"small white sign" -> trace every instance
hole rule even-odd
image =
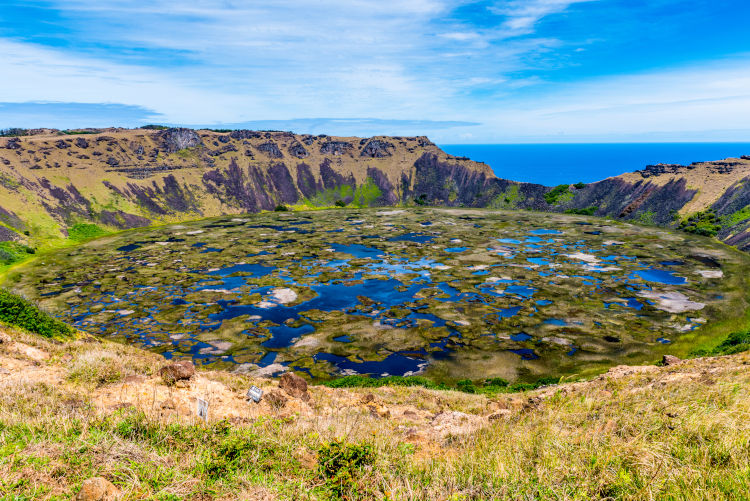
[[[198,417],[202,419],[206,422],[208,413],[208,402],[200,398],[197,398],[197,413]]]
[[[248,390],[247,394],[247,398],[251,399],[256,403],[260,402],[261,399],[263,394],[263,390],[254,385]]]

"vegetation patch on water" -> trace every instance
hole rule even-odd
[[[201,364],[259,375],[272,375],[289,368],[320,381],[349,375],[366,375],[376,378],[421,376],[463,391],[496,391],[504,387],[485,380],[535,385],[542,378],[596,371],[615,364],[654,361],[667,351],[684,355],[694,347],[728,334],[729,320],[741,317],[747,308],[748,256],[709,239],[685,233],[575,215],[459,209],[394,208],[271,212],[253,215],[217,218],[118,233],[45,255],[8,273],[6,285],[38,301],[77,328]]]

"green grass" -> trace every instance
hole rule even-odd
[[[709,356],[728,355],[742,352],[750,350],[750,329],[742,331],[734,332],[716,346],[712,348],[703,348],[695,349],[690,353],[694,356]]]
[[[729,215],[723,216],[721,218],[721,224],[727,226],[733,226],[742,222],[746,220],[750,219],[750,206],[746,206],[741,209]]]
[[[70,239],[76,242],[84,242],[108,234],[108,231],[93,223],[77,223],[68,228],[68,235]]]
[[[520,392],[533,390],[545,386],[556,384],[561,380],[557,377],[545,377],[531,383],[516,383],[512,384],[501,378],[493,378],[477,381],[466,379],[457,381],[455,385],[450,385],[419,376],[391,376],[380,378],[374,378],[362,375],[352,375],[338,378],[322,383],[322,384],[331,388],[366,388],[389,387],[421,387],[433,390],[445,390],[460,391],[465,393],[495,395],[493,394]]]
[[[0,242],[0,266],[9,266],[25,260],[35,254],[35,249],[17,242],[5,241],[7,242]]]
[[[0,322],[9,325],[22,328],[30,332],[49,338],[63,338],[70,337],[75,333],[74,329],[63,322],[53,317],[49,314],[41,310],[32,302],[18,295],[12,293],[4,289],[0,289]]]

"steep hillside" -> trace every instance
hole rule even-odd
[[[24,235],[39,243],[65,237],[73,225],[93,222],[109,228],[131,228],[156,223],[226,214],[273,210],[278,204],[305,204],[332,207],[336,202],[359,205],[395,205],[408,198],[416,185],[425,184],[419,177],[421,169],[431,169],[434,162],[443,162],[461,170],[462,182],[477,186],[493,175],[487,165],[449,156],[424,137],[377,137],[367,139],[301,135],[282,132],[257,132],[241,130],[224,133],[184,129],[150,130],[109,129],[76,134],[45,130],[33,135],[3,139],[0,145],[0,240],[23,239]],[[446,180],[440,181],[447,186],[448,198],[457,199],[456,187]]]
[[[666,226],[682,226],[706,234],[714,235],[744,250],[750,249],[750,157],[687,165],[657,165],[590,184],[550,187],[496,178],[488,165],[446,154],[425,137],[381,137],[365,138],[300,135],[287,132],[262,132],[242,130],[223,132],[183,129],[121,129],[62,131],[41,129],[24,136],[0,139],[0,242],[14,240],[37,246],[61,241],[68,236],[77,241],[110,230],[227,214],[272,210],[279,205],[301,205],[312,207],[420,204],[585,213]]]

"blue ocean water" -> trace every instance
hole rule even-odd
[[[750,143],[593,143],[589,144],[456,144],[438,145],[446,152],[455,156],[463,156],[489,164],[498,177],[519,181],[543,184],[549,186],[567,183],[583,182],[587,183],[643,168],[649,164],[663,163],[688,164],[698,161],[716,160],[750,154]]]

